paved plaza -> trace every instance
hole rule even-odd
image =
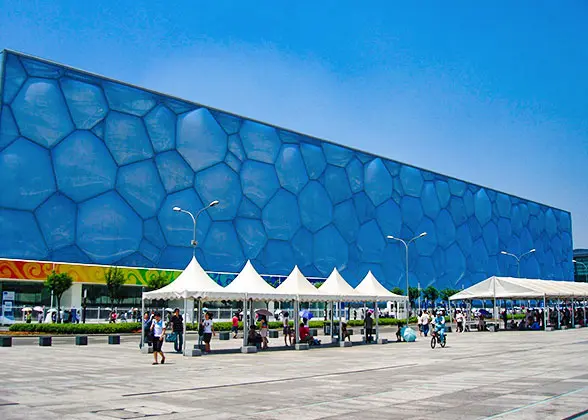
[[[209,419],[317,419],[321,418],[370,419],[463,419],[496,418],[504,419],[579,418],[588,407],[588,329],[548,332],[516,332],[449,334],[447,348],[431,350],[428,340],[422,339],[414,343],[395,343],[347,348],[318,348],[307,351],[278,351],[253,354],[222,354],[191,358],[169,353],[166,365],[151,366],[152,357],[138,352],[136,341],[126,338],[118,347],[96,339],[86,347],[77,347],[62,340],[51,347],[17,344],[11,348],[1,348],[0,418],[4,420],[19,419],[192,419],[205,416]]]

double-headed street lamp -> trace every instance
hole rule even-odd
[[[395,240],[401,242],[405,246],[406,266],[406,291],[407,295],[406,310],[407,313],[406,318],[406,322],[407,328],[409,321],[409,313],[410,315],[409,308],[410,303],[409,292],[409,260],[408,256],[409,246],[412,242],[427,235],[427,232],[424,232],[419,235],[409,240],[408,242],[402,239],[394,237],[395,236],[389,235],[387,237],[388,239]]]
[[[519,256],[516,255],[505,251],[501,251],[501,254],[510,256],[516,259],[517,263],[517,277],[520,278],[520,261],[523,257],[535,252],[537,250],[533,248],[533,249],[530,250],[524,253]]]
[[[585,282],[588,283],[588,266],[584,263],[580,261],[575,260],[571,260],[576,264],[580,264],[584,266],[585,272]]]
[[[189,211],[183,209],[179,207],[173,207],[173,211],[184,213],[190,215],[193,221],[193,238],[191,242],[193,249],[193,255],[195,258],[196,252],[196,245],[197,247],[196,234],[197,220],[201,213],[219,204],[219,200],[213,200],[210,204],[203,208],[198,211],[195,216]]]

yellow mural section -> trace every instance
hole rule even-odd
[[[72,277],[74,282],[82,283],[105,284],[104,275],[110,266],[78,264],[52,262],[20,260],[4,259],[0,259],[0,279],[13,280],[27,280],[44,281],[53,270],[59,273],[67,273]],[[125,284],[130,285],[147,285],[148,279],[162,275],[166,277],[171,281],[177,278],[181,272],[176,270],[167,270],[127,267],[119,267],[123,274],[126,280]]]

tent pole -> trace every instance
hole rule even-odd
[[[295,344],[299,344],[300,340],[299,319],[299,306],[300,308],[299,296],[296,297],[298,298],[294,301],[295,313],[295,326],[294,324],[295,332]]]
[[[187,320],[188,322],[187,313],[187,299],[185,296],[184,301],[184,319],[183,326],[182,347],[182,352],[184,356],[186,353],[186,344],[187,338],[186,334],[187,330]]]
[[[543,302],[544,316],[543,323],[544,331],[546,331],[547,323],[547,311],[546,300],[546,296],[544,293]]]
[[[574,299],[575,301],[574,296],[572,296],[571,305],[571,314],[572,328],[575,328],[575,316]]]
[[[343,318],[341,314],[342,304],[341,306],[341,301],[338,302],[339,314],[339,342],[340,342],[344,341],[344,337],[342,337],[342,328]]]
[[[330,328],[331,342],[333,341],[334,333],[334,318],[335,312],[334,303],[332,300],[330,303]]]
[[[249,327],[248,329],[247,310],[247,295],[245,295],[243,302],[243,315],[242,319],[243,329],[243,347],[247,347],[248,345],[248,333]]]
[[[197,308],[197,319],[198,327],[200,330],[200,325],[202,322],[202,303],[201,298],[198,298],[197,303],[198,303]],[[202,344],[203,337],[199,334],[198,335],[198,341],[199,349]]]
[[[376,343],[378,342],[379,338],[379,322],[378,307],[378,303],[377,299],[374,303],[375,318],[376,328]]]
[[[584,328],[586,325],[586,296],[584,296],[584,303],[583,301],[584,305]]]
[[[142,348],[145,343],[144,319],[143,319],[145,311],[145,304],[143,296],[140,297],[142,297],[141,306],[141,339],[140,348]]]
[[[557,308],[556,308],[558,316],[558,329],[562,328],[561,327],[561,319],[560,304],[560,300],[558,297],[557,302]]]

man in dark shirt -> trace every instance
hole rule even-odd
[[[181,353],[183,348],[183,319],[178,308],[176,308],[172,316],[170,321],[172,325],[172,332],[176,334],[176,339],[174,343],[174,348],[177,353]]]

